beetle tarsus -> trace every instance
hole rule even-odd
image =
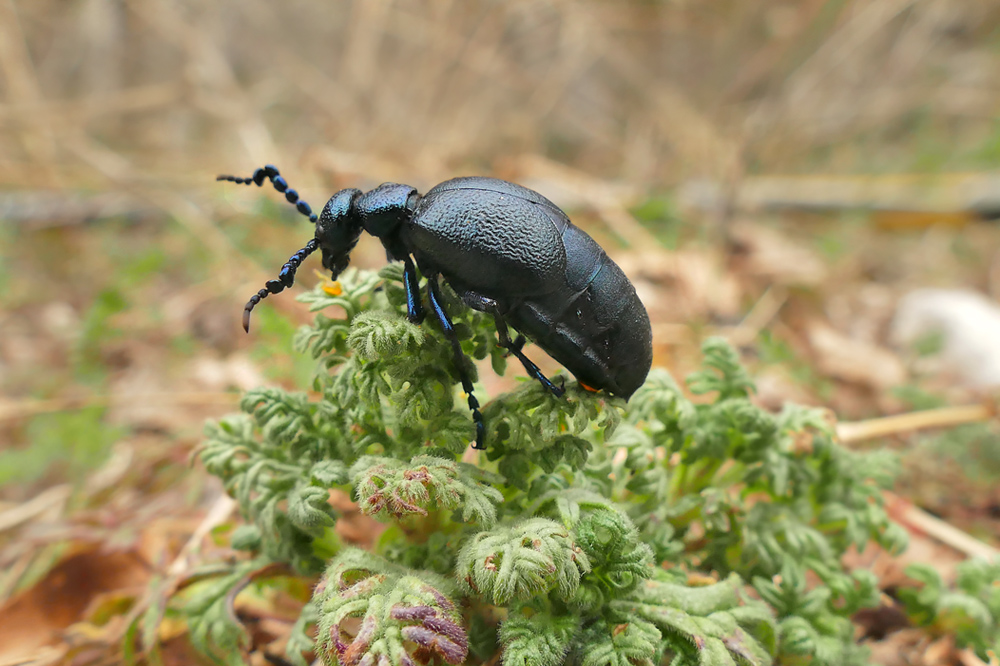
[[[242,321],[245,332],[249,334],[249,327],[251,312],[258,303],[269,295],[269,289],[263,288],[250,298],[245,307]]]

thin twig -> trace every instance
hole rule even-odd
[[[0,423],[47,413],[77,410],[105,406],[124,396],[106,395],[97,395],[83,398],[72,398],[41,400],[25,400],[0,402]],[[181,393],[162,392],[137,395],[129,395],[128,399],[182,405],[234,405],[240,397],[238,393],[216,392],[197,392]]]
[[[996,407],[991,404],[981,404],[940,408],[855,422],[838,423],[837,433],[841,441],[847,443],[906,433],[923,429],[951,427],[964,424],[987,421],[996,416]]]
[[[42,118],[49,124],[66,124],[72,122],[79,126],[93,119],[161,109],[176,104],[182,97],[185,88],[181,82],[169,82],[142,85],[73,98],[43,100],[33,99],[25,102],[0,104],[0,120],[37,121]]]
[[[777,285],[772,285],[765,291],[740,323],[723,334],[728,338],[733,345],[738,347],[748,344],[754,340],[760,333],[775,317],[787,301],[788,295],[785,289]]]
[[[6,80],[8,99],[20,104],[40,104],[44,99],[44,94],[37,77],[25,34],[22,30],[16,6],[11,0],[0,0],[0,68]],[[37,163],[48,172],[53,172],[53,166],[57,157],[57,148],[53,130],[46,118],[37,117],[29,119],[22,133],[21,139],[27,151]]]
[[[168,569],[168,574],[172,576],[178,576],[188,569],[188,557],[196,551],[207,534],[213,529],[227,520],[237,506],[236,501],[225,494],[221,494],[208,513],[192,534]]]
[[[62,484],[48,489],[29,501],[4,511],[0,513],[0,533],[13,528],[38,516],[64,503],[71,493],[71,487],[67,484]]]
[[[991,562],[1000,559],[1000,550],[980,540],[915,506],[911,502],[885,490],[884,495],[888,501],[887,510],[893,519],[904,526],[933,538],[938,541],[971,558],[981,558]]]

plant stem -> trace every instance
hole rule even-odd
[[[947,427],[990,420],[996,416],[996,405],[990,402],[975,405],[955,406],[908,413],[856,422],[839,423],[836,428],[838,436],[843,443],[849,443],[904,433],[922,429]]]

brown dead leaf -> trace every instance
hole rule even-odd
[[[901,360],[891,351],[873,344],[848,337],[822,321],[815,320],[808,323],[806,331],[817,365],[823,373],[837,379],[862,384],[875,389],[884,389],[902,384],[908,376]]]
[[[819,403],[817,398],[791,376],[787,369],[779,366],[764,368],[753,377],[757,388],[752,398],[756,404],[766,409],[777,412],[788,402],[810,405],[814,405]]]
[[[330,502],[334,509],[339,515],[335,528],[338,535],[348,543],[370,550],[380,535],[388,526],[362,514],[357,504],[351,501],[350,497],[342,491],[334,489],[330,493]]]
[[[919,563],[931,566],[949,583],[957,578],[956,567],[967,558],[961,552],[914,528],[906,522],[898,520],[900,509],[896,504],[904,501],[890,493],[886,493],[887,504],[886,508],[891,518],[906,528],[909,538],[907,549],[899,555],[890,555],[874,544],[870,544],[860,553],[852,548],[841,558],[845,566],[853,569],[860,568],[872,571],[878,579],[880,589],[884,590],[913,585],[914,581],[905,574],[906,568],[913,564]]]
[[[928,666],[949,666],[957,662],[957,652],[954,636],[950,635],[939,638],[928,645],[923,655],[924,663]]]
[[[817,286],[823,283],[827,276],[827,269],[821,258],[812,250],[795,242],[774,229],[746,221],[740,221],[733,224],[730,230],[731,255],[736,271],[746,276],[763,279],[768,283],[791,286]]]
[[[188,666],[205,663],[204,656],[197,652],[186,635],[179,635],[161,643],[159,649],[160,658],[163,666]]]
[[[873,608],[865,608],[854,614],[851,618],[855,625],[859,638],[882,640],[893,633],[910,627],[910,621],[899,605],[890,598],[885,598],[880,606]]]
[[[148,583],[150,572],[147,563],[133,552],[106,552],[90,547],[63,559],[38,583],[9,600],[0,610],[0,663],[31,658],[46,646],[53,644],[67,627],[80,620],[95,601],[103,594],[124,590],[134,590],[138,593]]]
[[[925,644],[925,635],[920,629],[905,629],[900,631],[889,634],[884,640],[865,643],[871,651],[871,663],[883,666],[915,666],[925,664],[921,657]]]
[[[722,259],[716,253],[704,250],[633,252],[616,257],[616,261],[625,273],[641,286],[637,286],[652,321],[659,323],[711,319],[734,320],[741,312],[742,289],[736,277],[724,267]]]
[[[246,391],[266,383],[265,379],[261,374],[256,365],[244,354],[233,354],[222,359],[209,355],[205,355],[193,360],[191,364],[192,375],[196,382],[207,390],[216,391],[224,391],[234,387],[241,390]]]
[[[989,664],[978,657],[972,649],[968,648],[965,648],[956,652],[956,657],[959,663],[963,666],[996,666],[997,660],[995,655],[991,655]]]

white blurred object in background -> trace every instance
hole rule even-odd
[[[1000,306],[992,300],[977,292],[959,289],[936,289],[926,288],[912,291],[901,299],[892,323],[891,337],[894,344],[914,350],[923,345],[934,347],[926,360],[932,360],[936,371],[953,376],[956,381],[970,388],[982,388],[1000,386]],[[931,370],[921,358],[919,370]]]

